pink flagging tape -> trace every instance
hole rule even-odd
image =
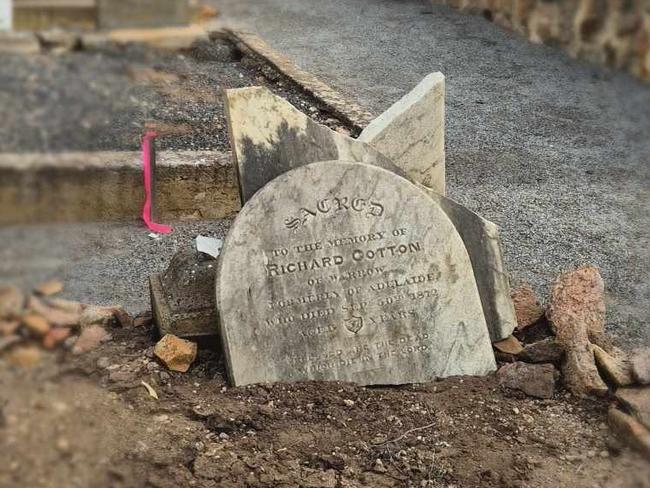
[[[151,148],[152,140],[156,137],[156,133],[152,131],[147,131],[142,138],[142,154],[144,181],[145,199],[142,211],[142,218],[147,226],[152,232],[166,234],[172,232],[172,228],[169,226],[153,222],[151,214],[152,191]]]

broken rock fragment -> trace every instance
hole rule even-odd
[[[563,355],[563,350],[554,337],[548,337],[548,338],[526,345],[519,356],[522,361],[533,363],[551,363],[559,365]]]
[[[43,338],[42,344],[44,348],[50,350],[55,349],[59,345],[65,341],[72,333],[71,329],[66,327],[67,328],[54,328],[49,331]]]
[[[608,418],[610,427],[617,437],[627,443],[626,444],[640,452],[646,459],[650,460],[650,431],[642,424],[633,417],[613,407],[610,408]]]
[[[166,334],[154,347],[154,353],[162,362],[167,368],[173,371],[186,372],[196,357],[197,351],[197,347],[196,343],[186,340],[170,334]]]
[[[81,328],[84,328],[93,325],[99,325],[103,327],[112,327],[116,326],[123,327],[131,327],[133,324],[133,319],[122,307],[116,306],[88,306],[81,315],[79,321]]]
[[[41,316],[37,314],[28,314],[22,317],[22,325],[29,331],[31,335],[37,337],[41,337],[47,334],[50,330],[50,326],[46,319]]]
[[[513,291],[511,296],[514,306],[517,322],[517,329],[522,330],[537,322],[543,317],[544,313],[543,309],[532,288],[528,284],[524,284]]]
[[[102,327],[98,325],[90,325],[82,330],[72,349],[72,354],[83,354],[97,348],[102,343],[111,340],[111,335]]]
[[[15,318],[21,314],[23,307],[25,298],[22,292],[18,288],[11,286],[0,287],[0,320],[5,319],[10,319]]]
[[[43,283],[34,288],[34,292],[39,295],[46,296],[54,295],[59,293],[63,291],[64,287],[63,283],[59,280],[54,279]]]
[[[515,362],[501,367],[497,372],[497,378],[501,386],[507,388],[521,391],[530,396],[547,399],[553,396],[555,385],[555,368],[550,364],[529,364],[521,362]]]
[[[630,360],[633,376],[638,383],[644,385],[650,385],[650,348],[646,348],[644,349],[638,349],[632,352]]]
[[[597,345],[592,345],[597,366],[602,373],[602,377],[615,386],[627,386],[634,383],[631,365],[624,353],[619,350],[615,350],[610,354]]]
[[[648,428],[650,429],[650,387],[644,388],[619,388],[616,392],[616,399],[638,420]]]
[[[597,369],[590,339],[592,336],[600,344],[605,344],[604,327],[605,307],[603,298],[604,286],[598,270],[590,266],[585,266],[574,271],[560,275],[553,286],[547,315],[556,333],[557,340],[565,352],[565,356],[562,366],[563,378],[568,389],[574,394],[583,396],[592,395],[603,395],[607,393],[608,387],[601,378]]]
[[[42,316],[49,323],[53,326],[60,327],[75,327],[79,324],[80,314],[63,310],[50,306],[35,296],[30,296],[28,303],[28,308],[32,311]]]
[[[513,336],[509,336],[509,337],[503,340],[493,343],[493,347],[499,351],[506,354],[514,355],[518,355],[523,351],[523,347],[519,340]]]

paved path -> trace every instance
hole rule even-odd
[[[443,71],[447,80],[447,169],[450,195],[500,225],[514,282],[531,281],[542,294],[557,272],[588,261],[600,266],[607,283],[609,304],[608,323],[626,339],[650,343],[650,328],[644,327],[650,312],[649,196],[650,136],[650,88],[623,74],[570,59],[567,55],[550,47],[533,45],[481,18],[416,0],[212,0],[222,13],[222,19],[250,28],[301,65],[378,115],[430,71]]]

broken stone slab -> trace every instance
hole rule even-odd
[[[373,147],[386,156],[405,172],[410,179],[442,195],[445,195],[445,149],[444,145],[445,127],[445,79],[442,73],[436,72],[426,76],[416,87],[370,123],[360,134],[359,139]]]
[[[631,385],[634,381],[631,364],[623,351],[617,349],[613,350],[611,354],[596,345],[592,345],[596,364],[603,378],[613,385],[619,387]]]
[[[154,320],[158,329],[160,336],[171,334],[181,337],[191,337],[217,335],[217,315],[215,303],[214,288],[216,269],[216,260],[209,255],[199,251],[193,245],[178,251],[171,260],[165,273],[152,275],[149,280]]]
[[[281,381],[334,380],[366,384],[396,384],[420,382],[455,375],[483,375],[495,370],[495,361],[469,256],[459,235],[444,211],[420,188],[390,171],[358,162],[324,161],[294,169],[273,180],[248,201],[229,230],[219,261],[216,283],[219,323],[230,380],[235,385]]]
[[[523,284],[512,292],[511,297],[514,305],[517,323],[517,330],[521,331],[532,325],[541,319],[544,315],[544,311],[532,288],[527,284]]]
[[[555,374],[556,370],[552,364],[531,364],[520,362],[515,362],[501,367],[497,372],[497,378],[501,386],[507,388],[521,391],[527,395],[539,398],[548,399],[553,397],[555,386]]]
[[[285,100],[263,87],[248,87],[225,90],[225,104],[234,162],[237,169],[242,205],[246,202],[259,190],[270,181],[292,169],[318,161],[341,160],[363,162],[384,168],[404,176],[403,171],[377,150],[360,141],[334,131],[314,121]]]
[[[502,247],[498,227],[494,224],[449,198],[437,194],[429,190],[428,195],[436,201],[451,220],[462,239],[470,258],[474,275],[478,288],[485,317],[490,333],[491,340],[495,342],[505,339],[512,334],[517,324],[517,319],[511,295],[509,277],[504,264]]]
[[[552,363],[556,365],[560,365],[563,355],[563,348],[558,343],[554,337],[548,337],[548,338],[526,345],[519,356],[520,360],[533,363]]]
[[[502,353],[509,355],[515,356],[520,354],[523,350],[523,346],[517,338],[513,336],[509,336],[508,338],[493,343],[493,347]]]
[[[619,388],[616,392],[616,399],[638,420],[648,428],[650,428],[650,390],[649,386],[644,388]]]

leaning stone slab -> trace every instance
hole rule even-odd
[[[379,166],[399,174],[405,174],[385,156],[375,149],[357,140],[331,130],[327,127],[317,123],[294,107],[290,103],[262,86],[225,90],[225,102],[231,143],[236,167],[238,171],[240,192],[243,204],[268,182],[294,168],[315,162],[331,160],[344,160],[362,162]]]
[[[443,195],[445,194],[445,151],[444,144],[445,122],[445,80],[442,73],[436,72],[428,75],[411,91],[368,125],[359,136],[359,140],[365,142],[378,150],[390,159],[407,174],[409,178]]]
[[[216,292],[220,329],[231,383],[238,385],[282,381],[327,380],[348,381],[363,385],[423,382],[454,375],[483,375],[495,370],[495,361],[469,257],[458,233],[444,211],[418,187],[391,172],[373,166],[351,162],[325,161],[297,168],[273,180],[249,200],[235,220],[224,244],[217,271]]]
[[[470,258],[484,313],[492,342],[500,341],[510,336],[518,323],[512,299],[509,278],[504,264],[502,248],[498,228],[495,224],[481,217],[467,208],[450,199],[429,190],[427,194],[439,204],[456,228],[464,243]]]

